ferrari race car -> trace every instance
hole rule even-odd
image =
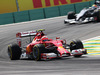
[[[100,2],[98,1],[96,2],[95,3],[92,7],[82,9],[80,12],[81,13],[75,14],[76,13],[72,11],[67,14],[67,19],[64,20],[65,25],[66,23],[73,24],[78,24],[92,22],[100,22]]]
[[[56,37],[56,40],[50,39],[45,35],[43,31],[45,30],[43,29],[38,29],[40,30],[30,31],[24,32],[20,32],[16,34],[17,42],[17,44],[12,44],[8,45],[8,54],[11,60],[17,60],[21,58],[27,58],[36,60],[36,61],[40,60],[44,60],[60,57],[60,58],[62,57],[66,57],[70,56],[79,57],[83,55],[83,54],[87,54],[87,50],[85,49],[84,48],[82,42],[79,40],[74,40],[69,44],[70,45],[66,44],[66,40],[62,39],[64,40],[60,40],[60,38],[58,37]],[[30,39],[29,43],[25,46],[22,47],[22,38],[25,37],[29,37]]]

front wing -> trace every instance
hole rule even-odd
[[[71,56],[80,55],[87,54],[87,50],[85,49],[75,49],[77,50],[72,50],[71,54],[73,55]]]
[[[58,55],[54,53],[41,53],[41,60],[46,60],[55,58],[60,57],[66,57],[70,56],[70,55],[64,54],[62,55],[58,54]],[[71,56],[80,55],[87,54],[87,50],[85,49],[75,49],[77,50],[73,50],[72,49]],[[30,56],[25,53],[22,53],[21,58],[29,58]]]
[[[41,55],[41,59],[44,60],[55,58],[60,57],[68,57],[70,55],[65,54],[61,56],[58,54],[58,55],[54,53],[42,53]],[[72,50],[71,55],[72,56],[80,55],[87,54],[87,50],[85,49],[75,49],[77,50]]]
[[[64,21],[65,25],[66,23],[71,24],[82,24],[91,22],[95,21],[92,16],[90,19],[86,18],[86,19],[82,21],[80,20],[81,21],[77,21],[74,19],[65,19]]]

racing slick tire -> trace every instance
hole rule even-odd
[[[93,17],[94,15],[97,19],[96,20],[96,22],[100,22],[100,10],[98,10],[94,12]]]
[[[34,60],[38,61],[41,60],[41,53],[45,53],[46,52],[45,47],[43,44],[36,44],[35,46],[34,44],[33,50],[33,54],[32,52]]]
[[[83,43],[79,40],[74,40],[70,42],[70,49],[71,51],[75,49],[83,49],[84,47],[83,48]]]
[[[77,58],[83,56],[81,55],[75,55],[73,56]]]
[[[70,42],[70,51],[77,49],[83,49],[84,47],[83,48],[83,43],[79,40],[74,40]],[[81,55],[76,55],[73,57],[81,57]]]
[[[68,19],[75,19],[76,18],[75,13],[76,12],[70,11],[72,12],[68,12]]]
[[[97,15],[97,22],[100,22],[100,10],[98,10]]]
[[[8,55],[11,60],[19,60],[22,52],[21,53],[21,48],[16,44],[10,44],[12,45],[8,45]]]

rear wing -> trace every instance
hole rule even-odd
[[[31,40],[31,36],[35,36],[36,35],[36,31],[29,31],[25,32],[18,32],[16,35],[17,43],[19,46],[20,48],[21,46],[21,44],[22,40],[20,40],[24,37],[30,37],[30,41]]]
[[[25,32],[19,32],[16,34],[16,38],[19,37],[20,38],[24,37],[35,36],[36,35],[36,31],[29,31]]]
[[[31,31],[22,32],[18,32],[16,35],[17,43],[21,48],[21,38],[26,37],[30,37],[30,41],[31,40],[31,36],[37,36],[35,35],[39,32],[45,31],[45,29],[41,29],[37,30]]]

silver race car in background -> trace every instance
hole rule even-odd
[[[67,14],[67,19],[64,20],[65,25],[66,23],[73,24],[78,24],[92,22],[100,22],[100,2],[98,1],[96,1],[94,5],[91,7],[82,9],[80,12],[80,13],[76,14],[74,13],[76,12],[72,11]]]

